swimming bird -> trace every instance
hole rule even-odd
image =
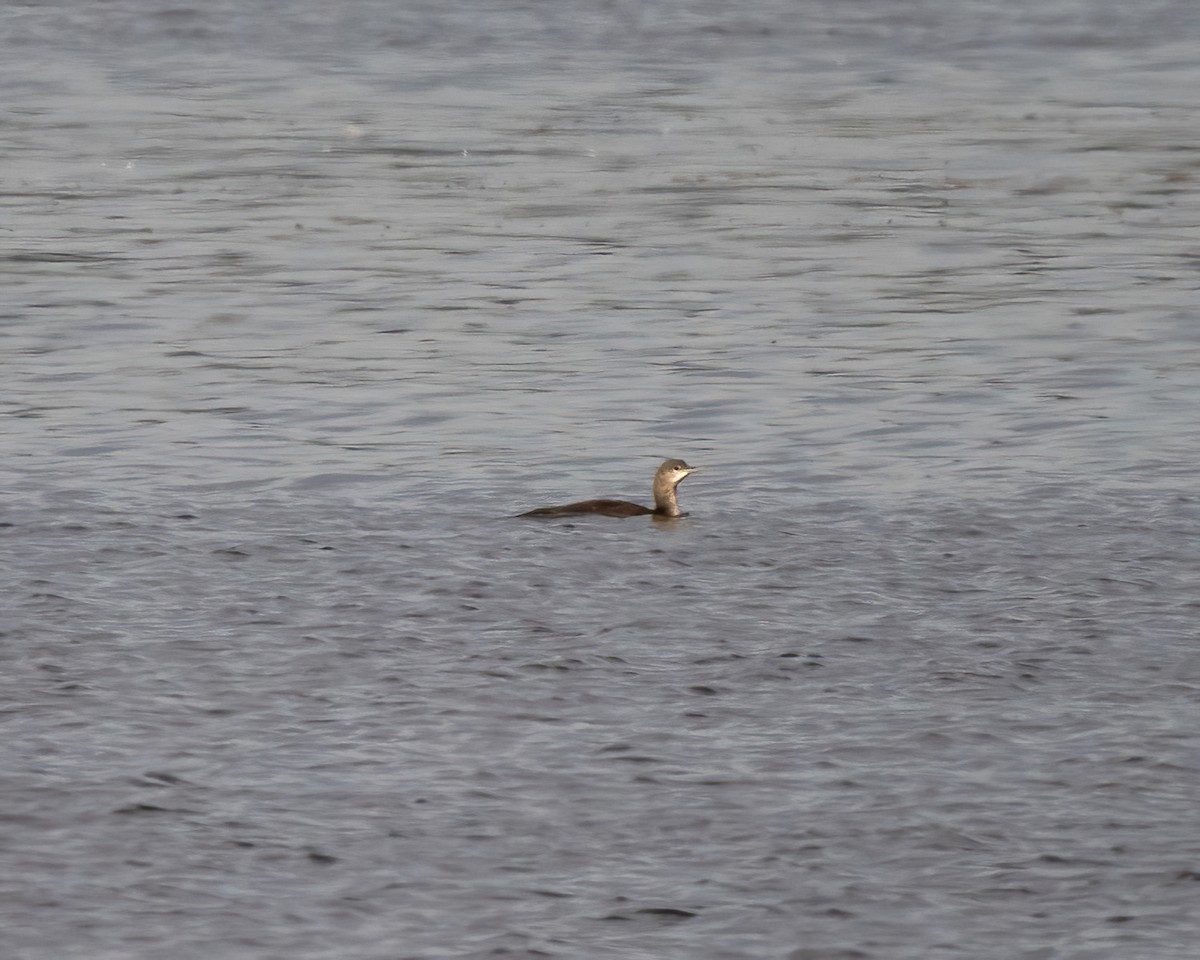
[[[659,518],[676,518],[686,515],[679,510],[676,495],[676,486],[695,469],[680,459],[668,459],[658,467],[653,480],[654,509],[633,502],[611,499],[598,499],[582,501],[561,506],[539,508],[520,514],[519,517],[560,517],[580,515],[597,515],[620,518],[642,515],[652,515]]]

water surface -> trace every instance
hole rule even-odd
[[[651,958],[1191,960],[1196,940],[1197,837],[1198,384],[1197,19],[1192,4],[1017,3],[487,4],[462,8],[365,2],[170,8],[127,2],[13,8],[0,15],[0,87],[4,97],[0,436],[4,798],[0,918],[14,960],[150,958]],[[673,455],[703,467],[681,487],[684,521],[515,521],[517,511],[594,495],[646,499],[654,466]]]

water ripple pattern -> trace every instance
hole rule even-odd
[[[161,4],[12,4],[0,13],[3,185],[0,224],[0,734],[5,828],[0,844],[3,960],[533,960],[1193,960],[1199,940],[1200,500],[1200,204],[1200,9],[1188,0],[1134,6],[1114,0],[649,2]],[[513,520],[529,508],[600,496],[647,501],[652,470],[669,456],[700,466],[679,490],[686,519]]]

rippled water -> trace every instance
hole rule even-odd
[[[802,3],[316,4],[168,6],[129,2],[11,6],[0,12],[1,196],[2,545],[0,918],[6,959],[583,957],[820,960],[1191,960],[1197,939],[1200,514],[1197,497],[1200,276],[1198,11],[1189,3]],[[650,473],[668,455],[702,466],[680,489],[686,520],[514,521],[520,510],[594,495],[648,499]]]

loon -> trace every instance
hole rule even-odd
[[[522,517],[562,517],[580,515],[596,515],[620,518],[643,515],[652,515],[658,518],[676,518],[686,515],[680,511],[676,497],[676,486],[695,469],[680,459],[668,459],[659,466],[653,478],[654,509],[633,502],[611,499],[598,499],[582,501],[560,506],[538,508],[518,515]]]

